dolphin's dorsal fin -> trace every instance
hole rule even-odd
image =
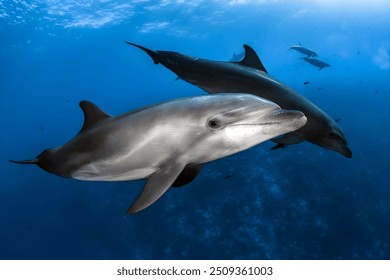
[[[236,63],[247,66],[252,67],[265,72],[268,73],[260,59],[255,51],[249,46],[245,44],[244,43],[245,54],[243,59]]]
[[[97,106],[91,102],[87,101],[82,101],[78,104],[82,110],[84,114],[84,123],[79,133],[80,133],[84,131],[93,125],[97,122],[103,119],[111,117],[111,116],[107,114],[103,111]]]

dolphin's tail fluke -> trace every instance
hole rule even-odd
[[[10,162],[20,164],[36,164],[40,161],[37,158],[36,159],[28,160],[17,161],[13,160],[9,160]]]
[[[160,62],[159,58],[156,52],[155,52],[151,50],[136,44],[129,42],[125,41],[127,42],[124,42],[130,45],[134,46],[144,51],[153,59],[154,63],[155,64],[159,64]]]

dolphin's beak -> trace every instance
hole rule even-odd
[[[306,124],[306,120],[307,120],[305,116],[301,111],[293,110],[278,109],[273,111],[267,116],[263,117],[264,118],[270,123],[277,122],[279,123],[290,122],[294,121],[299,120],[299,122],[304,122],[302,125]]]
[[[346,145],[341,152],[340,150],[340,153],[346,157],[347,158],[352,158],[352,152]]]
[[[297,130],[302,127],[306,124],[307,120],[306,116],[302,112],[294,110],[289,110],[279,109],[273,111],[267,115],[262,117],[262,122],[263,126],[264,124],[263,133],[272,133],[276,130],[280,130],[282,126],[286,133],[291,132]]]
[[[134,46],[142,50],[148,54],[153,60],[154,64],[159,64],[160,62],[160,60],[156,52],[155,52],[151,50],[136,44],[129,42],[125,41],[127,42],[124,42],[130,45]]]
[[[332,150],[342,155],[347,158],[352,158],[352,151],[347,147],[346,143],[338,143],[334,146],[327,146],[319,145],[327,149]],[[318,145],[318,143],[312,142],[313,143]]]

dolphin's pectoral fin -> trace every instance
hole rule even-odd
[[[198,84],[193,84],[197,86],[206,92],[210,94],[223,93],[229,93],[229,90],[224,89],[220,89],[217,87],[213,87],[200,85]]]
[[[270,149],[271,150],[283,149],[287,147],[287,146],[288,145],[279,143],[277,144]]]
[[[156,201],[166,192],[176,179],[183,170],[185,165],[177,163],[172,163],[160,169],[151,175],[148,179],[140,195],[128,210],[129,215],[130,214],[138,212],[146,208],[152,204]]]
[[[103,119],[111,117],[110,115],[109,115],[103,111],[97,106],[91,102],[87,101],[82,101],[78,104],[82,110],[84,114],[84,123],[79,133],[80,133],[84,131],[97,122]]]
[[[236,63],[251,67],[258,69],[267,73],[268,73],[260,59],[255,51],[249,46],[245,44],[244,43],[245,54],[244,58],[241,61],[237,62]]]
[[[189,183],[195,179],[198,175],[200,172],[202,168],[202,165],[195,165],[191,166],[185,167],[178,177],[176,179],[172,185],[172,187],[176,187],[175,188],[183,186]]]

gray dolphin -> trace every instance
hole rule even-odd
[[[330,65],[329,64],[325,62],[315,58],[305,57],[303,58],[301,58],[310,64],[314,66],[319,68],[319,70],[323,69],[324,68],[332,66]]]
[[[33,160],[11,161],[22,164],[35,164],[46,171],[62,177],[94,181],[123,181],[147,178],[147,181],[140,195],[128,210],[128,213],[135,213],[149,206],[164,194],[171,185],[181,186],[190,182],[199,174],[201,164],[240,152],[269,139],[297,129],[306,124],[306,118],[302,112],[282,109],[274,103],[253,95],[243,94],[222,94],[213,96],[208,95],[178,99],[135,110],[116,117],[111,117],[89,101],[82,101],[80,105],[85,118],[83,127],[75,137],[60,147],[45,150]]]
[[[232,59],[227,60],[230,62],[235,62],[239,61],[244,57],[245,53],[243,52],[237,54],[234,52],[231,58]]]
[[[307,48],[302,46],[303,45],[293,45],[293,46],[288,49],[290,49],[295,50],[304,54],[308,56],[309,57],[316,57],[318,56],[317,53]]]
[[[176,52],[166,51],[152,51],[144,47],[129,42],[125,42],[141,49],[151,56],[155,64],[160,63],[175,73],[182,79],[199,87],[211,94],[227,92],[237,92],[254,94],[272,101],[276,103],[285,109],[302,111],[306,116],[308,120],[306,125],[300,129],[294,132],[286,134],[281,137],[272,140],[278,144],[275,148],[283,147],[285,145],[298,143],[306,140],[321,147],[338,152],[348,158],[352,158],[352,153],[348,146],[344,135],[338,124],[322,110],[306,98],[281,82],[269,76],[262,62],[254,50],[249,45],[244,45],[245,55],[241,61],[237,62],[214,61],[185,55]]]

